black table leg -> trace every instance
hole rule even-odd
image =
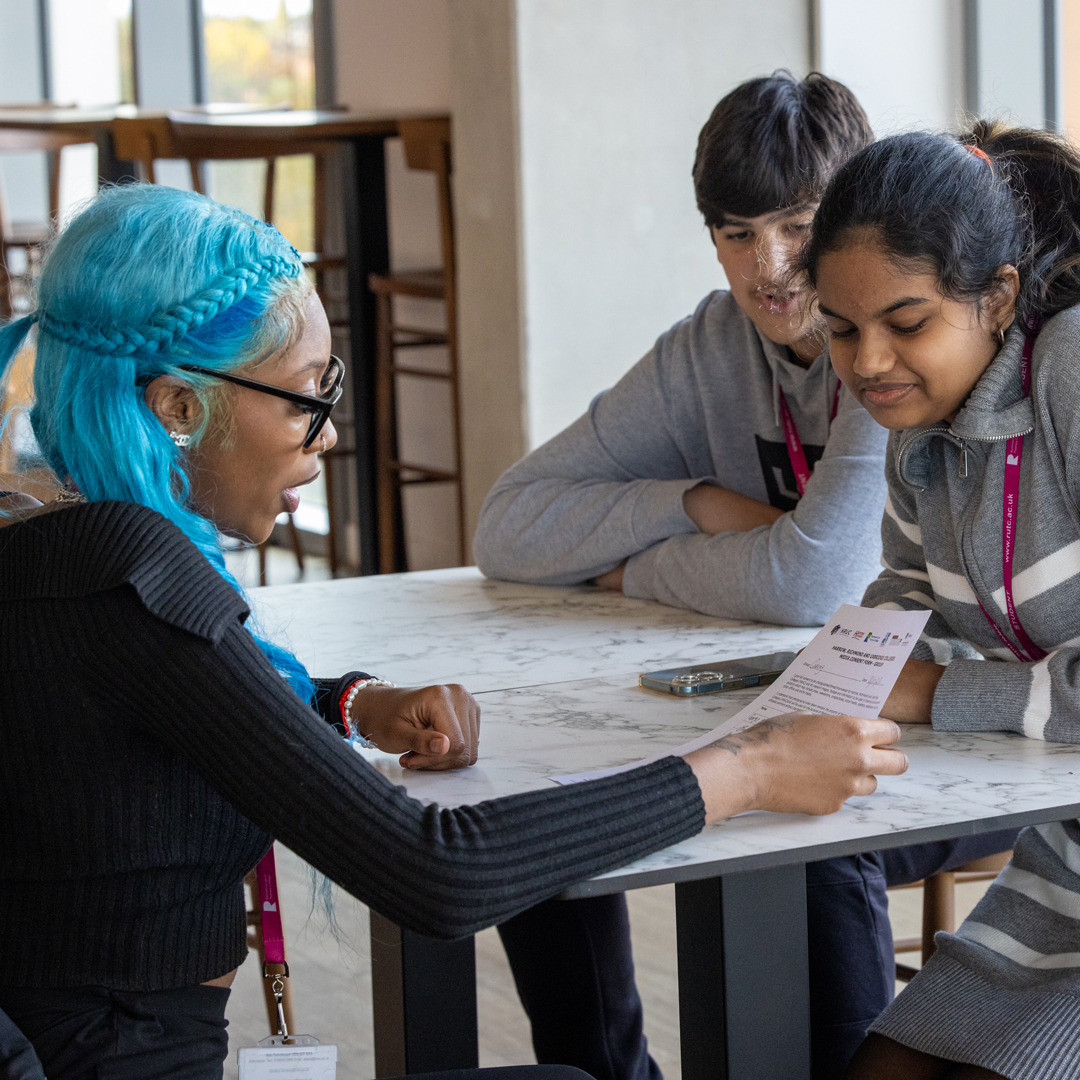
[[[376,308],[375,297],[367,285],[370,273],[386,273],[389,268],[389,252],[384,136],[362,136],[351,140],[345,146],[343,174],[345,239],[346,243],[355,451],[359,521],[361,574],[376,574],[379,565],[375,441]]]
[[[808,1080],[810,1073],[809,1003],[805,867],[801,864],[675,885],[676,896],[682,1072],[684,1080]]]
[[[372,911],[370,920],[376,1077],[380,1077],[478,1067],[475,949],[473,937],[451,942],[428,938],[402,928]]]

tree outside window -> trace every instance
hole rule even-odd
[[[203,0],[206,82],[209,102],[286,105],[295,109],[314,108],[315,83],[311,0]],[[282,158],[277,163],[274,212],[275,224],[296,248],[304,252],[314,249],[313,195],[314,163],[309,155]],[[265,167],[259,162],[216,162],[210,166],[210,186],[212,197],[261,217]]]

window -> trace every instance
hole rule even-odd
[[[311,0],[203,0],[207,101],[271,105],[282,104],[301,109],[314,108],[315,87]],[[314,249],[313,193],[315,163],[307,155],[279,159],[276,168],[274,223],[298,250],[309,251]],[[210,165],[210,191],[214,198],[261,217],[265,166],[252,162],[221,162]]]

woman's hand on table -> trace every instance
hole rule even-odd
[[[900,728],[890,720],[873,720],[847,716],[784,714],[686,755],[698,779],[705,804],[707,823],[748,810],[824,815],[838,811],[850,796],[871,794],[877,787],[876,775],[900,775],[909,765],[905,753],[889,747],[900,739]]]
[[[357,695],[352,704],[352,718],[357,732],[370,739],[384,752],[402,754],[400,764],[405,768],[417,770],[446,770],[470,766],[477,761],[481,709],[474,698],[460,685],[448,684],[421,688],[365,687]]]
[[[908,658],[881,712],[882,716],[900,723],[931,723],[932,705],[938,682],[946,670],[944,666],[930,662]]]

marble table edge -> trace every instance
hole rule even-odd
[[[677,884],[796,864],[802,864],[872,851],[971,836],[1080,817],[1080,802],[990,817],[958,821],[886,834],[861,837],[745,855],[728,856],[705,862],[676,864],[664,867],[635,870],[633,863],[572,885],[558,894],[562,900],[604,895],[665,884]]]

